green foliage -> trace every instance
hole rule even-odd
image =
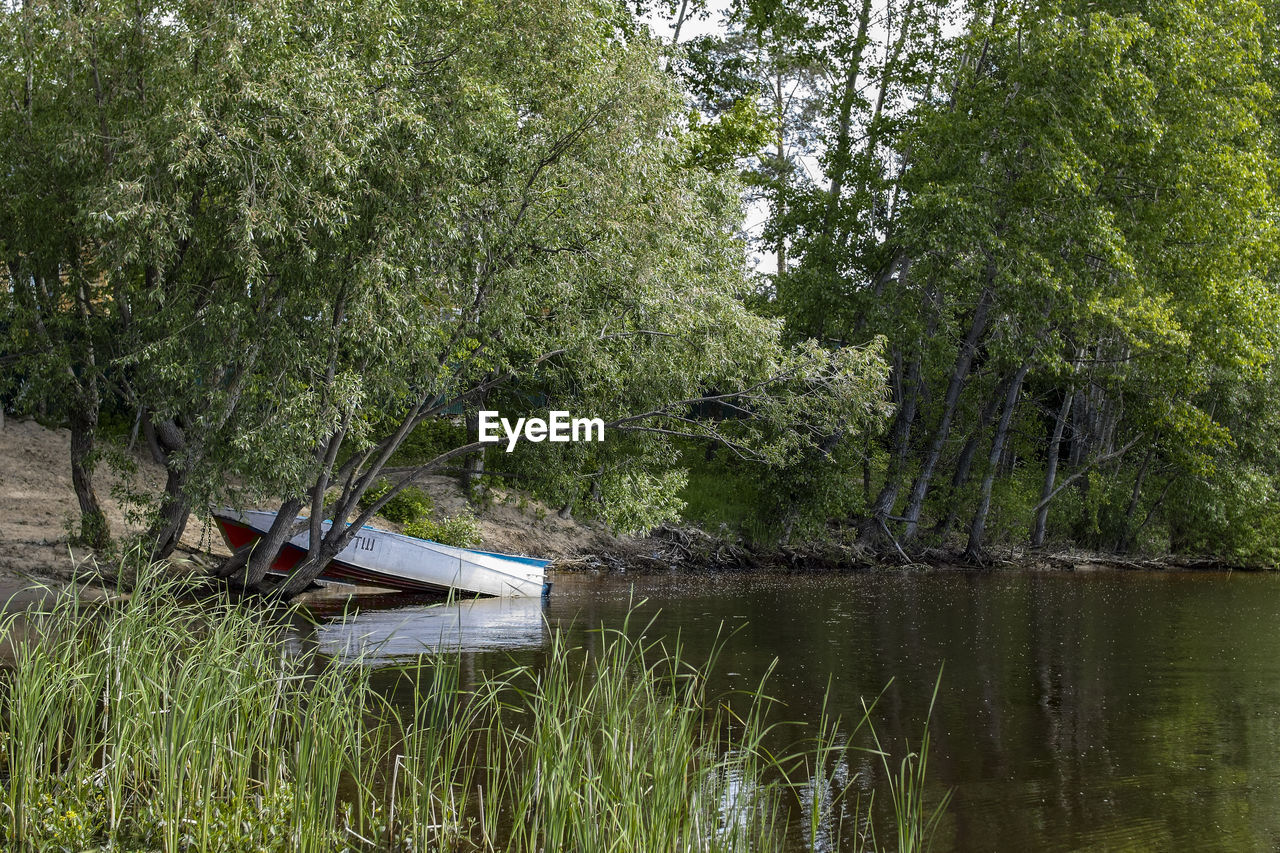
[[[8,784],[3,791],[7,841],[47,849],[87,849],[107,843],[127,849],[328,850],[341,843],[332,815],[301,809],[300,790],[308,797],[333,797],[342,773],[359,774],[363,732],[359,717],[366,676],[355,670],[332,670],[307,687],[298,677],[307,665],[281,654],[279,634],[269,624],[225,601],[190,607],[174,604],[184,591],[153,568],[142,572],[127,604],[98,612],[72,595],[56,597],[46,609],[6,618],[0,631],[15,647],[14,666],[2,697]],[[312,757],[329,762],[324,774],[315,772]]]
[[[689,481],[682,495],[686,505],[681,518],[714,533],[723,532],[763,546],[831,541],[841,538],[840,526],[866,509],[861,477],[852,473],[861,463],[860,451],[849,442],[840,442],[828,452],[812,446],[786,464],[774,468],[755,461],[740,459],[721,449],[708,461],[702,451],[690,451],[683,457],[690,470]]]
[[[1023,540],[1026,536],[1043,480],[1043,472],[1039,466],[1020,466],[1019,468],[998,479],[994,486],[991,502],[991,514],[987,524],[992,542],[1014,543]],[[970,512],[974,496],[970,494]],[[965,513],[962,517],[967,519],[970,513]]]
[[[109,524],[105,515],[100,511],[81,514],[78,524],[68,521],[67,533],[69,542],[73,544],[94,546],[106,549],[111,547]]]
[[[424,465],[467,444],[455,412],[486,406],[513,418],[562,409],[610,422],[604,446],[527,445],[486,459],[541,499],[637,532],[680,516],[791,539],[842,536],[873,508],[907,535],[957,507],[1010,542],[1063,478],[1078,483],[1049,499],[1055,539],[1101,548],[1166,531],[1171,546],[1270,562],[1280,547],[1267,484],[1280,476],[1273,379],[1277,340],[1277,7],[1248,0],[1003,5],[755,0],[732,4],[723,29],[670,48],[619,7],[587,0],[389,6],[366,0],[202,5],[109,1],[91,7],[39,4],[0,12],[0,165],[0,247],[8,277],[0,292],[0,396],[11,408],[113,435],[139,410],[181,433],[170,462],[181,498],[196,504],[333,493],[334,482],[376,482],[382,465]],[[685,479],[682,441],[722,443],[744,459],[745,496]],[[769,208],[757,245],[778,261],[776,276],[748,276],[741,231],[744,197]],[[1012,438],[991,448],[1001,409],[979,426],[988,401],[1016,375]],[[1056,483],[1043,483],[1053,411],[1068,402]],[[373,505],[358,489],[335,496],[334,514],[350,519]],[[906,430],[885,431],[884,379],[890,376]],[[104,517],[88,507],[79,528],[86,540],[106,543]],[[430,512],[398,496],[383,514],[409,521]],[[678,28],[706,4],[660,3]],[[977,462],[962,476],[959,447],[978,434]],[[734,409],[728,419],[698,410],[703,395]]]
[[[728,158],[759,136],[760,114],[747,101],[710,135],[684,129],[687,109],[661,66],[663,48],[617,6],[586,0],[390,6],[366,0],[194,6],[155,0],[140,7],[113,1],[90,8],[62,5],[0,12],[0,42],[16,60],[0,72],[5,98],[0,128],[1,240],[17,311],[10,348],[34,354],[20,366],[39,397],[73,402],[107,386],[180,433],[172,459],[182,499],[198,505],[328,493],[335,517],[359,517],[360,489],[333,494],[334,482],[372,483],[388,461],[429,460],[466,442],[444,415],[484,400],[513,418],[549,404],[653,436],[634,458],[596,459],[543,447],[534,480],[562,493],[599,475],[600,513],[624,530],[675,516],[680,479],[667,440],[700,394],[747,393],[770,430],[746,431],[735,439],[774,460],[794,448],[785,428],[879,399],[884,370],[876,348],[838,352],[785,346],[778,323],[749,312],[737,185],[696,162]],[[95,93],[87,79],[112,81]]]
[[[463,424],[450,417],[429,418],[412,430],[390,459],[389,464],[397,466],[406,466],[420,465],[453,448],[466,443],[466,432]]]
[[[1277,350],[1277,275],[1275,103],[1268,84],[1276,80],[1275,6],[1246,0],[1194,0],[1141,7],[1120,3],[947,8],[962,24],[948,34],[927,3],[839,5],[762,0],[735,7],[736,19],[753,35],[734,46],[734,33],[690,52],[688,72],[699,104],[722,103],[771,60],[791,57],[788,68],[772,68],[776,84],[818,57],[827,73],[804,89],[818,117],[779,131],[792,151],[805,151],[805,132],[822,134],[821,180],[782,179],[762,241],[788,260],[772,281],[773,303],[794,335],[844,343],[886,335],[897,404],[907,416],[906,430],[885,435],[876,526],[894,516],[905,542],[933,517],[961,514],[1005,542],[1023,538],[1043,497],[1068,477],[1075,485],[1048,498],[1058,542],[1124,549],[1179,516],[1166,547],[1264,554],[1272,526],[1265,513],[1237,511],[1269,495],[1248,485],[1280,476],[1274,455],[1249,447],[1275,413],[1256,408],[1256,394]],[[779,495],[810,496],[838,515],[857,516],[856,492],[818,486],[826,459],[815,455],[789,469],[776,469]],[[1012,429],[992,448],[1003,405],[978,424],[978,416],[1016,376]],[[1057,406],[1068,402],[1055,482],[1045,485],[1048,446]],[[1213,522],[1211,538],[1186,535],[1193,496]],[[962,448],[976,434],[978,446],[967,474],[958,470]],[[848,452],[835,466],[852,482],[862,460]],[[866,22],[884,10],[875,40]],[[1241,484],[1215,482],[1229,470]]]
[[[388,520],[397,523],[405,523],[425,519],[434,512],[434,500],[425,492],[416,486],[407,486],[395,494],[380,510],[380,514]],[[380,499],[392,489],[392,484],[389,480],[383,479],[366,491],[361,498],[360,504],[361,508],[367,508]]]
[[[453,516],[442,516],[438,518],[422,517],[404,523],[403,532],[407,535],[422,539],[431,540],[442,544],[465,548],[472,548],[480,545],[482,536],[479,522],[469,509]]]
[[[785,544],[834,541],[842,539],[851,519],[861,516],[867,508],[862,479],[863,448],[844,438],[829,448],[812,447],[785,466],[758,471],[764,518],[771,519],[774,537]]]
[[[409,486],[396,493],[380,510],[380,514],[388,520],[403,525],[403,532],[410,536],[459,547],[473,547],[481,543],[481,532],[478,520],[470,510],[466,509],[454,516],[437,516],[433,499],[419,487]],[[383,479],[364,493],[359,506],[366,508],[383,497],[392,487],[390,481]]]
[[[681,515],[683,521],[696,524],[713,533],[724,529],[735,534],[744,533],[763,516],[760,510],[760,482],[756,466],[739,465],[717,453],[710,461],[706,460],[704,451],[690,449],[683,456],[689,472],[687,483],[681,495],[685,507]]]
[[[1215,556],[1229,563],[1274,568],[1280,567],[1280,492],[1275,475],[1238,463],[1228,463],[1228,467],[1216,470],[1210,478],[1178,480],[1171,489],[1169,514],[1173,547],[1180,552]]]
[[[752,99],[743,98],[734,102],[732,107],[712,121],[705,120],[698,111],[690,114],[689,131],[691,137],[689,145],[692,162],[711,171],[722,172],[735,166],[737,162],[761,150],[770,141],[771,123]]]
[[[30,839],[36,849],[79,850],[89,849],[93,842],[105,830],[106,804],[104,797],[89,778],[52,784],[49,790],[41,791],[35,800]]]
[[[676,520],[685,505],[679,496],[687,480],[687,473],[682,470],[670,470],[656,474],[633,471],[607,472],[600,480],[600,492],[604,509],[602,516],[612,529],[622,534],[642,534],[663,523]]]

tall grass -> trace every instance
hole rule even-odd
[[[890,764],[888,753],[883,750],[872,726],[871,732],[885,771],[889,779],[889,792],[893,809],[895,836],[899,853],[916,853],[928,850],[950,799],[950,791],[943,795],[939,802],[930,807],[926,801],[924,784],[930,749],[929,723],[941,684],[942,673],[940,669],[931,699],[919,747],[902,758],[896,770]]]
[[[358,704],[367,689],[360,669],[335,669],[310,678],[301,660],[288,657],[278,627],[224,600],[191,606],[177,605],[178,583],[143,574],[128,603],[92,606],[65,594],[46,609],[8,616],[0,631],[7,638],[15,636],[13,668],[5,682],[2,709],[9,747],[5,762],[10,782],[0,794],[0,820],[11,844],[29,849],[63,846],[72,849],[110,841],[164,850],[254,849],[277,840],[296,850],[333,850],[335,787],[361,751],[361,730],[350,702]]]
[[[39,611],[9,616],[0,625],[0,642],[10,642],[15,655],[0,692],[0,838],[12,849],[216,851],[446,850],[733,851],[778,849],[800,834],[813,847],[832,847],[829,831],[819,843],[819,829],[848,812],[852,780],[831,784],[833,767],[848,741],[836,718],[824,713],[811,747],[783,757],[769,752],[772,711],[763,689],[729,701],[706,694],[706,677],[715,660],[691,666],[680,647],[644,641],[630,625],[602,633],[589,650],[570,649],[557,634],[542,665],[466,679],[456,656],[423,657],[399,670],[412,699],[396,703],[371,687],[368,667],[291,653],[280,620],[222,600],[182,603],[180,583],[144,572],[129,601],[91,606],[67,594]],[[804,827],[790,827],[788,803],[804,785],[814,792]],[[894,785],[922,786],[918,772]]]

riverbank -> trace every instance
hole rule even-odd
[[[0,433],[0,594],[36,583],[62,583],[92,563],[94,553],[73,543],[71,533],[78,520],[78,507],[69,470],[69,432],[65,429],[49,429],[32,420],[7,419]],[[629,538],[612,536],[601,523],[561,518],[554,510],[516,491],[492,488],[480,506],[472,507],[456,477],[426,476],[415,481],[431,498],[438,514],[452,517],[470,508],[476,515],[481,534],[481,546],[488,550],[544,556],[573,563],[590,555],[626,553],[629,549],[644,549]],[[123,538],[143,530],[136,497],[153,498],[162,493],[165,471],[140,445],[132,452],[121,451],[135,471],[126,475],[102,461],[95,475],[96,490],[114,537]],[[227,555],[226,545],[208,517],[193,513],[174,558],[177,564],[193,560],[204,563]],[[379,517],[375,525],[399,532],[401,525]]]
[[[689,526],[662,526],[644,537],[613,536],[600,522],[561,518],[554,510],[519,492],[491,487],[486,500],[474,508],[456,477],[430,475],[417,480],[441,515],[452,516],[471,509],[479,524],[483,549],[550,557],[559,571],[680,572],[694,573],[760,571],[853,571],[895,568],[966,570],[978,569],[955,552],[934,548],[900,554],[892,545],[878,552],[857,544],[813,544],[762,547],[729,540]],[[63,583],[93,559],[93,553],[70,542],[78,510],[68,466],[69,435],[66,429],[49,429],[31,420],[7,421],[0,435],[0,598],[34,583]],[[1093,569],[1223,570],[1248,569],[1213,558],[1119,555],[1070,550],[1055,551],[996,546],[980,568],[1055,571],[1087,571]],[[127,476],[103,462],[96,475],[99,496],[115,537],[126,536],[143,529],[130,495],[157,496],[163,487],[164,471],[141,447],[127,456],[135,470]],[[174,559],[177,565],[211,562],[227,554],[226,546],[208,518],[193,514]],[[399,531],[399,524],[379,518],[376,525]]]
[[[93,562],[92,550],[73,544],[71,533],[78,520],[78,508],[69,468],[69,432],[64,429],[49,429],[32,420],[9,419],[0,430],[0,594],[36,583],[64,582]],[[131,455],[138,465],[134,475],[124,475],[102,462],[95,474],[96,490],[114,536],[140,532],[144,527],[131,513],[126,494],[157,494],[163,489],[164,473],[162,467],[138,454]],[[222,541],[211,538],[201,524],[190,524],[181,541],[187,553],[216,552]]]
[[[819,543],[762,547],[715,537],[695,527],[662,526],[641,539],[615,540],[603,551],[558,560],[556,567],[565,571],[715,573],[754,572],[788,572],[807,573],[890,570],[958,571],[999,570],[1078,572],[1105,570],[1179,571],[1266,571],[1264,567],[1234,564],[1217,558],[1172,555],[1154,556],[1100,553],[1073,549],[1033,550],[1025,547],[991,546],[981,565],[965,559],[961,549],[926,548],[900,552],[891,545],[878,551],[860,544]]]

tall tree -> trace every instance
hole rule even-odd
[[[988,461],[971,509],[969,555],[979,555],[995,478],[1018,467],[1008,462],[1028,389],[1058,406],[1031,461],[1041,463],[1041,500],[1020,510],[1043,542],[1050,507],[1066,486],[1087,484],[1091,469],[1128,482],[1135,514],[1157,445],[1212,449],[1224,440],[1222,417],[1204,406],[1205,376],[1254,372],[1267,359],[1276,300],[1272,291],[1274,147],[1262,127],[1268,119],[1266,21],[1253,2],[1188,3],[1054,4],[1031,6],[995,2],[965,6],[966,28],[952,40],[938,37],[946,12],[921,4],[892,5],[898,28],[885,22],[866,100],[849,99],[849,88],[832,87],[819,93],[831,122],[823,161],[828,185],[773,225],[789,234],[798,262],[778,281],[779,307],[797,332],[856,342],[873,330],[888,336],[898,413],[885,437],[880,489],[862,526],[873,540],[891,532],[900,544],[917,537],[939,475],[963,485],[980,448]],[[822,42],[824,55],[861,58],[856,37]],[[860,10],[850,9],[845,32],[862,33]],[[814,7],[798,2],[788,8],[817,22]],[[847,79],[857,79],[862,65],[846,60]]]
[[[86,227],[114,351],[106,375],[120,395],[149,415],[168,453],[169,491],[152,532],[156,556],[173,547],[191,505],[278,497],[278,523],[257,549],[238,552],[220,570],[234,584],[264,588],[275,548],[300,529],[310,529],[310,551],[277,592],[290,595],[308,584],[370,516],[410,482],[406,477],[372,505],[360,501],[407,435],[426,421],[484,398],[526,412],[535,394],[556,395],[552,405],[605,417],[616,433],[644,432],[654,447],[618,481],[671,483],[662,443],[708,430],[690,415],[698,398],[737,399],[759,422],[824,424],[851,405],[876,406],[882,374],[874,348],[839,352],[782,346],[780,324],[748,312],[736,185],[701,168],[680,125],[683,102],[660,69],[660,46],[617,7],[592,3],[413,4],[407,7],[275,3],[193,4],[152,5],[135,28],[104,33],[111,81],[129,81],[157,118],[143,123],[125,101],[90,138],[121,140],[110,170],[83,175],[69,212]],[[39,20],[15,12],[3,19],[7,37],[52,45],[100,12],[59,5]],[[732,440],[766,458],[781,458],[799,444],[787,430],[747,430]],[[46,88],[59,97],[93,74],[83,55],[71,51]],[[638,518],[672,497],[609,485],[604,488]],[[43,128],[57,149],[81,127],[56,116]],[[426,462],[420,473],[479,448],[467,441]],[[88,351],[82,346],[62,354],[73,374]],[[127,22],[123,6],[107,10]]]

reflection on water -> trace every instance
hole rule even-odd
[[[539,648],[545,640],[544,604],[539,597],[474,599],[449,603],[431,602],[399,607],[362,607],[353,615],[339,615],[335,620],[318,623],[313,639],[318,652],[344,660],[359,658],[368,663],[387,663],[435,651],[479,652],[501,649]]]
[[[534,602],[494,602],[362,612],[350,626],[320,626],[317,640],[327,652],[344,655],[359,647],[392,657],[440,645],[464,648],[468,669],[498,671],[516,662],[540,665],[545,639],[543,619],[582,646],[594,643],[589,628],[621,625],[627,611],[643,600],[630,624],[655,636],[679,636],[691,661],[706,658],[723,626],[735,631],[720,656],[709,693],[753,689],[777,658],[768,691],[785,704],[781,717],[816,723],[829,689],[829,709],[852,721],[860,716],[860,701],[882,695],[873,716],[883,743],[900,757],[905,743],[917,744],[939,669],[945,666],[933,723],[928,785],[935,799],[951,788],[955,795],[933,845],[938,851],[1280,850],[1280,576],[1101,572],[1095,573],[886,573],[815,577],[655,578],[560,576],[546,613]],[[832,781],[877,791],[876,825],[889,821],[883,765],[867,752],[852,752]],[[858,827],[825,827],[817,846],[825,849],[838,835],[849,850]],[[824,791],[798,788],[797,823]],[[796,838],[795,850],[809,849],[808,839]],[[862,731],[854,743],[870,746]]]

